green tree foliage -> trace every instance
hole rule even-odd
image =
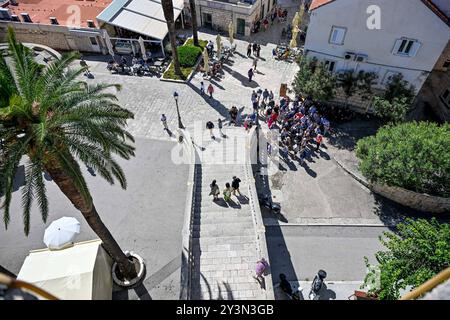
[[[336,78],[328,71],[324,68],[323,64],[316,65],[314,61],[309,60],[303,57],[299,62],[299,66],[300,68],[293,82],[294,93],[306,96],[310,96],[317,101],[327,101],[333,99],[336,85]]]
[[[369,293],[377,295],[379,299],[386,300],[392,300],[400,298],[400,289],[416,288],[446,268],[450,266],[450,225],[445,223],[440,223],[433,219],[430,221],[422,219],[416,220],[408,219],[403,223],[398,224],[396,233],[385,232],[380,238],[380,241],[387,250],[377,252],[375,256],[378,263],[377,267],[371,266],[365,257],[366,265],[371,271],[366,276],[363,287],[370,287]],[[375,277],[377,285],[373,286]]]
[[[202,49],[199,47],[191,45],[185,45],[178,48],[178,50],[179,60],[182,67],[191,67],[195,65],[197,61],[198,58],[202,52]]]
[[[391,77],[387,85],[383,96],[374,98],[373,106],[375,110],[375,114],[389,122],[398,123],[404,120],[411,107],[415,93],[415,88],[403,79],[403,74],[398,74]]]
[[[421,123],[413,122],[382,127],[375,136],[366,137],[358,141],[356,154],[361,159],[360,170],[370,181],[385,183],[391,186],[399,186],[416,192],[445,197],[450,197],[450,124],[447,123],[441,126],[434,123],[420,122]]]
[[[83,82],[80,78],[87,68],[71,68],[78,57],[75,53],[67,54],[44,67],[38,65],[31,50],[17,42],[12,27],[8,33],[9,64],[4,56],[0,56],[0,139],[2,143],[2,160],[0,166],[0,191],[4,196],[0,207],[3,211],[3,218],[6,228],[10,221],[10,206],[14,190],[16,172],[22,160],[25,164],[25,182],[21,190],[22,198],[24,232],[28,235],[30,228],[30,218],[33,201],[36,201],[44,223],[48,217],[49,209],[43,172],[47,172],[58,187],[77,209],[82,213],[89,225],[102,241],[103,245],[127,279],[132,279],[137,275],[134,266],[121,249],[102,221],[96,209],[89,189],[79,164],[80,162],[92,168],[111,185],[117,181],[125,189],[127,184],[125,175],[116,158],[129,159],[134,156],[133,136],[126,130],[128,119],[133,118],[133,113],[121,107],[116,96],[109,90],[120,89],[120,86],[100,83],[90,84]]]

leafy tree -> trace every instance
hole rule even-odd
[[[450,265],[450,225],[445,223],[440,223],[434,218],[430,221],[423,219],[416,220],[408,219],[403,223],[398,224],[396,233],[385,232],[380,238],[380,241],[387,251],[378,251],[375,256],[378,263],[377,267],[371,266],[365,256],[366,265],[370,271],[366,276],[363,287],[370,287],[369,293],[376,295],[382,300],[392,300],[400,298],[400,289],[416,288],[446,268]],[[373,287],[374,279],[377,285]]]
[[[450,124],[446,123],[441,126],[434,123],[420,122],[421,123],[411,122],[393,126],[386,126],[379,129],[376,135],[364,138],[358,141],[356,154],[361,160],[360,169],[364,176],[372,181],[405,188],[417,192],[426,193],[432,195],[446,197],[450,197]]]
[[[375,97],[374,100],[373,105],[376,115],[386,120],[394,123],[398,123],[404,120],[411,107],[415,94],[415,88],[403,79],[403,74],[396,74],[390,78],[385,90],[383,97]]]
[[[113,155],[126,159],[134,156],[133,137],[125,129],[127,120],[134,116],[131,112],[119,106],[115,95],[105,91],[111,88],[121,88],[116,85],[101,84],[89,85],[77,79],[87,68],[70,69],[70,65],[79,57],[73,53],[66,55],[43,68],[35,62],[32,51],[17,42],[11,27],[8,31],[9,52],[13,63],[8,65],[4,57],[0,56],[0,140],[3,146],[3,158],[0,167],[0,192],[5,196],[2,204],[4,224],[7,229],[10,218],[10,208],[15,174],[22,158],[26,159],[25,172],[25,184],[22,190],[22,199],[24,231],[28,236],[30,225],[30,213],[33,200],[37,201],[44,223],[48,215],[48,204],[45,184],[42,173],[46,171],[64,194],[82,214],[90,226],[103,242],[103,246],[118,265],[123,276],[128,279],[136,277],[136,270],[100,218],[80,168],[78,160],[93,168],[112,185],[117,180],[124,189],[127,184],[125,176]]]
[[[339,80],[339,84],[343,90],[345,94],[346,98],[346,106],[348,103],[348,99],[357,91],[358,87],[358,76],[355,76],[353,70],[348,70],[344,72],[344,74],[343,78]]]
[[[374,97],[373,104],[374,109],[376,115],[394,123],[399,123],[404,120],[410,108],[410,103],[408,98],[403,96],[396,97],[392,99],[392,101],[387,100],[381,97],[376,96],[378,97]]]
[[[305,58],[300,58],[299,65],[300,68],[294,80],[293,87],[296,94],[310,96],[317,101],[326,101],[331,100],[334,96],[334,92],[336,84],[336,79],[331,73],[324,68],[323,64],[318,64],[313,60],[309,60]]]

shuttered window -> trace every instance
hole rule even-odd
[[[416,56],[418,51],[421,46],[421,43],[416,40],[404,38],[403,38],[396,40],[393,51],[393,54],[403,56],[412,57]]]

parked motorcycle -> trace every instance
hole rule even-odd
[[[320,300],[320,294],[319,294],[324,282],[324,278],[325,279],[327,275],[325,271],[323,270],[319,270],[317,275],[315,277],[312,284],[310,293],[309,294],[309,299],[312,300]]]
[[[275,203],[273,203],[272,198],[267,195],[258,195],[258,198],[260,206],[261,206],[268,209],[272,212],[276,214],[280,214],[281,212],[281,208],[279,204]]]

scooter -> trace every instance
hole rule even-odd
[[[279,204],[273,203],[272,199],[267,195],[258,195],[259,204],[263,207],[267,208],[268,209],[272,212],[276,214],[280,214],[281,212],[281,208]]]
[[[324,279],[325,279],[327,275],[325,271],[323,270],[319,270],[317,275],[315,277],[312,284],[310,293],[309,294],[309,299],[312,300],[320,300],[320,296],[319,293],[323,285]]]

